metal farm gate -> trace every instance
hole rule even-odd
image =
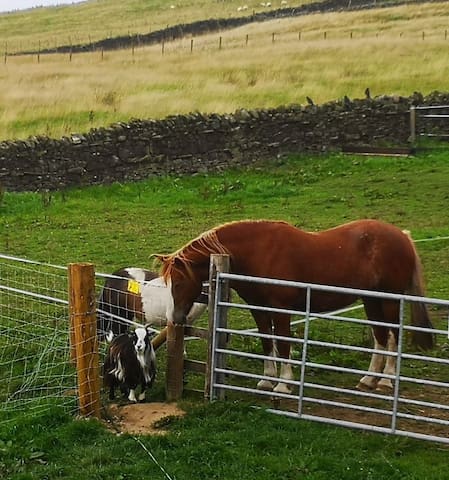
[[[417,140],[417,137],[421,137],[445,139],[449,139],[449,127],[448,123],[449,117],[449,105],[433,105],[429,106],[410,106],[410,143],[415,144]]]
[[[449,301],[327,286],[243,276],[218,272],[216,278],[215,310],[211,349],[210,398],[216,399],[243,393],[263,404],[271,412],[296,418],[384,433],[449,443],[449,353],[445,347],[448,336],[448,317]],[[355,387],[361,377],[367,374],[371,354],[375,352],[368,334],[371,326],[377,324],[364,319],[362,304],[349,309],[323,314],[311,313],[310,304],[316,292],[329,292],[360,297],[377,297],[400,302],[400,315],[398,352],[383,352],[396,358],[397,367],[395,375],[371,374],[392,379],[394,387],[391,391],[361,391]],[[304,311],[276,309],[231,302],[223,292],[228,290],[230,280],[295,287],[306,293],[307,305]],[[276,378],[263,375],[263,360],[274,360],[280,365],[280,359],[262,356],[260,342],[261,337],[290,341],[292,354],[288,362],[292,365],[295,379],[289,382],[292,393],[275,393],[256,389],[256,382],[263,380],[275,382]],[[255,309],[288,313],[298,318],[295,338],[259,334],[255,329],[241,328],[235,317],[246,315],[242,312]],[[407,314],[409,303],[418,301],[426,303],[432,315],[435,326],[434,332],[440,345],[437,358],[435,352],[410,351],[406,340],[411,330],[427,330],[409,326]]]

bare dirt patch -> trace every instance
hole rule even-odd
[[[108,422],[109,426],[119,433],[140,434],[146,435],[151,434],[166,434],[164,419],[168,420],[171,417],[177,417],[182,416],[186,413],[174,403],[150,402],[152,403],[130,404],[123,405],[115,403],[108,405],[107,410]]]

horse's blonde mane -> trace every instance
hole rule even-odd
[[[180,262],[189,277],[193,277],[192,264],[194,259],[190,257],[190,254],[195,252],[201,255],[208,255],[212,253],[221,254],[229,254],[229,252],[223,244],[219,240],[217,234],[217,229],[221,228],[224,225],[221,225],[204,232],[171,254],[157,256],[158,259],[163,262],[162,268],[160,273],[166,282],[171,275],[172,271],[179,270],[179,266],[176,265],[175,262]]]
[[[163,255],[153,255],[163,264],[160,273],[166,282],[173,271],[180,270],[180,266],[175,264],[179,261],[188,276],[193,277],[192,264],[194,260],[188,256],[195,252],[201,255],[218,254],[230,254],[229,250],[220,242],[217,235],[217,231],[227,226],[235,224],[248,222],[253,223],[262,223],[266,222],[287,224],[288,222],[262,219],[260,220],[240,220],[227,222],[214,227],[207,231],[202,233],[171,254]]]

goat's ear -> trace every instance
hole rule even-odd
[[[151,327],[150,325],[146,325],[145,327],[148,335],[151,338],[153,338],[158,332]]]
[[[135,327],[133,326],[129,328],[128,327],[127,335],[130,337],[132,337],[135,332]]]

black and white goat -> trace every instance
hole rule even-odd
[[[139,385],[142,386],[137,400],[142,401],[145,399],[145,390],[151,387],[154,381],[156,373],[156,357],[151,341],[154,332],[147,327],[138,327],[131,333],[126,333],[114,337],[111,331],[107,338],[110,343],[104,362],[103,373],[103,382],[105,387],[109,389],[109,397],[112,401],[115,397],[115,388],[119,387],[124,395],[132,402],[137,402],[136,394],[136,390]]]

